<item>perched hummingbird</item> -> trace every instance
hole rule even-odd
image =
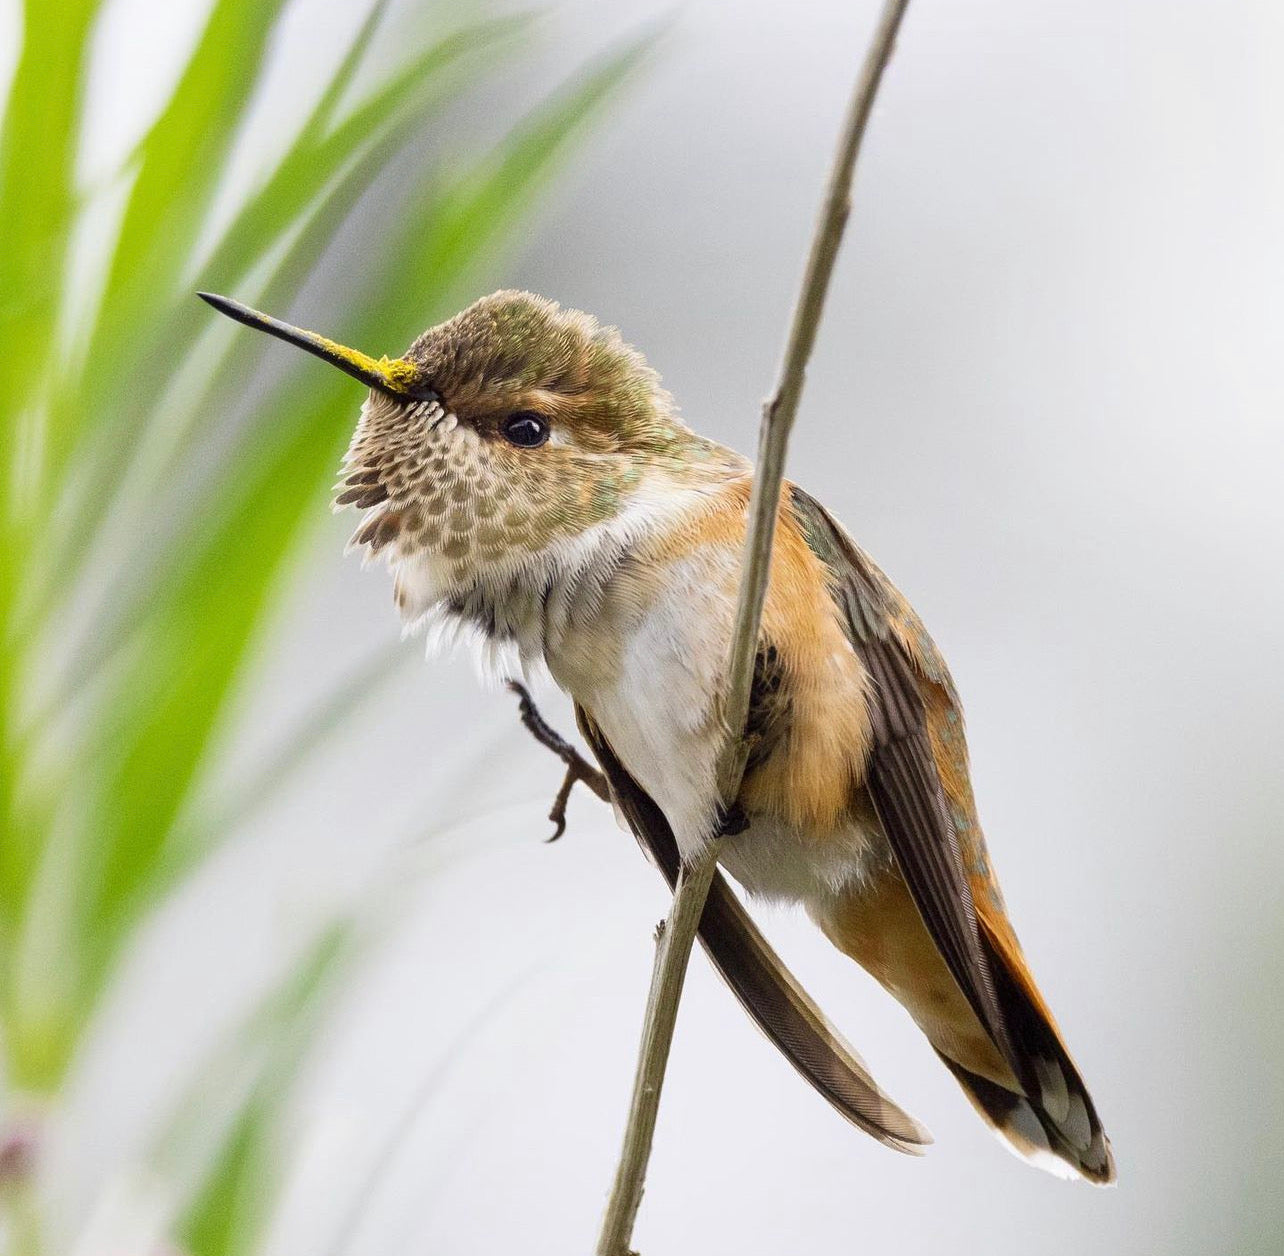
[[[422,334],[402,358],[377,360],[219,297],[202,294],[218,310],[322,357],[369,386],[335,503],[365,512],[352,543],[388,561],[400,613],[411,625],[432,618],[514,652],[523,667],[543,664],[574,701],[579,726],[606,775],[615,806],[668,877],[715,834],[726,834],[721,863],[752,897],[800,904],[835,946],[870,972],[908,1011],[982,1117],[1017,1154],[1056,1173],[1105,1184],[1115,1178],[1113,1155],[1091,1098],[1028,968],[1006,912],[976,815],[960,703],[944,662],[913,609],[819,502],[791,483],[783,486],[747,727],[749,764],[739,796],[725,807],[716,788],[724,675],[739,585],[752,469],[745,457],[688,429],[656,374],[613,328],[527,292],[500,291]],[[887,1097],[768,947],[725,882],[717,878],[700,929],[713,962],[766,1033],[837,1110],[890,1146],[912,1151],[931,1137]]]

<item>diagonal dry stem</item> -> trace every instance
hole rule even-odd
[[[889,60],[908,0],[886,0],[862,65],[846,115],[793,316],[777,387],[764,407],[757,468],[750,501],[744,565],[730,656],[724,717],[729,736],[718,774],[722,798],[729,802],[737,798],[749,750],[741,734],[747,716],[754,659],[767,587],[770,559],[788,439],[798,407],[832,272],[849,213],[853,170],[883,72]],[[716,839],[681,869],[667,926],[660,932],[623,1147],[597,1248],[597,1256],[630,1256],[633,1226],[641,1199],[665,1071],[690,952],[719,855],[720,839]]]

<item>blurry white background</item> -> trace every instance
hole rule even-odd
[[[684,1003],[636,1245],[645,1253],[840,1251],[1277,1253],[1284,1229],[1279,1183],[1284,1125],[1281,880],[1284,593],[1284,302],[1284,10],[1272,2],[914,0],[857,176],[856,206],[793,446],[791,474],[830,505],[914,601],[948,657],[967,704],[978,801],[1017,926],[1114,1139],[1121,1183],[1108,1193],[1069,1185],[1022,1166],[992,1141],[905,1015],[801,919],[769,912],[768,931],[894,1095],[937,1135],[925,1160],[893,1156],[845,1125],[774,1055],[697,955]],[[376,934],[299,1093],[288,1202],[271,1235],[273,1254],[320,1253],[359,1197],[365,1208],[343,1251],[551,1255],[590,1250],[617,1149],[663,886],[602,805],[578,796],[564,841],[542,846],[559,768],[518,729],[509,695],[480,690],[466,658],[411,664],[304,783],[183,891],[135,953],[81,1070],[55,1148],[66,1235],[78,1230],[206,1047],[248,1005],[268,954],[288,955],[335,908],[360,900]],[[840,114],[877,6],[842,2],[579,0],[551,10],[529,71],[502,87],[525,98],[640,20],[668,15],[664,52],[561,186],[521,255],[496,278],[598,313],[646,352],[697,428],[751,451]],[[281,626],[249,719],[265,744],[325,683],[398,631],[386,577],[341,557],[350,519],[321,520],[314,559]],[[128,0],[100,34],[128,72],[93,97],[98,161],[147,114],[157,63],[178,62],[203,7]],[[286,109],[357,18],[321,0],[299,0],[264,115]],[[292,312],[321,328],[334,292]],[[569,732],[567,707],[544,687],[545,711]],[[411,1112],[409,1131],[387,1163],[379,1150]],[[455,119],[462,137],[488,128],[482,114]]]

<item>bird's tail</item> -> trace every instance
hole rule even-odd
[[[814,917],[838,948],[860,963],[906,1007],[982,1117],[1010,1149],[1030,1163],[1063,1177],[1079,1177],[1102,1185],[1115,1179],[1114,1159],[1093,1102],[1034,981],[1006,917],[980,908],[976,913],[977,934],[992,994],[1001,1042],[981,1020],[948,969],[900,875],[891,868],[857,893],[813,911]]]
[[[959,1082],[973,1106],[1009,1148],[1029,1162],[1062,1177],[1080,1177],[1101,1186],[1115,1181],[1114,1156],[1090,1095],[1012,937],[990,931],[982,917],[980,933],[994,981],[995,993],[1020,1067],[1021,1089],[1019,1093],[966,1069],[937,1045],[937,1052]]]

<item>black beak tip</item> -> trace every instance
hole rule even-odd
[[[218,294],[199,290],[195,295],[220,312],[227,314],[236,307],[236,303],[225,297]]]
[[[232,320],[254,329],[268,332],[281,338],[292,339],[282,333],[292,333],[294,337],[303,334],[297,329],[291,328],[248,306],[229,297],[205,291],[199,291],[195,294],[220,313]],[[292,343],[300,343],[295,338]]]

